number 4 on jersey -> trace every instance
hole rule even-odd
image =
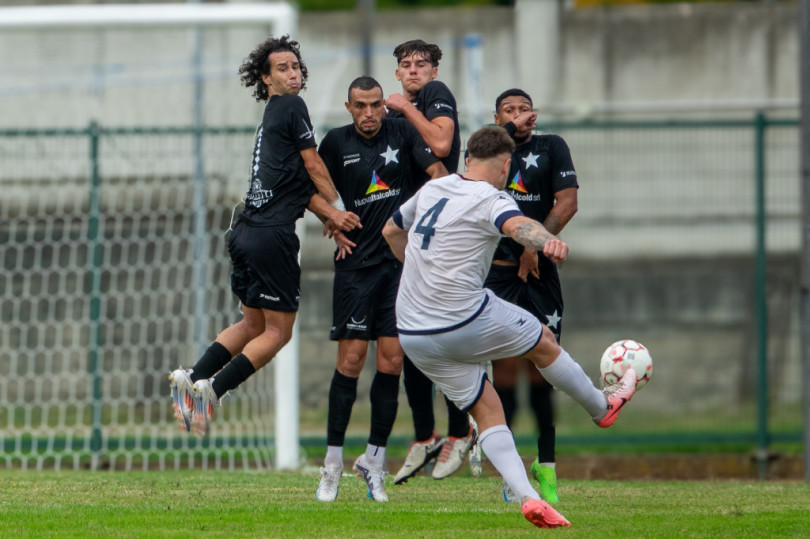
[[[439,215],[443,210],[449,198],[442,198],[434,205],[423,214],[415,228],[415,232],[423,235],[423,239],[421,247],[424,250],[428,249],[431,238],[435,233],[435,230],[434,226]],[[427,224],[423,223],[427,220]]]

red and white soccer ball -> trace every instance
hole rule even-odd
[[[647,348],[640,343],[632,340],[620,340],[610,345],[605,351],[600,361],[600,370],[603,384],[607,386],[612,385],[620,380],[628,369],[633,368],[637,374],[636,390],[640,389],[650,381],[653,373],[652,358]]]

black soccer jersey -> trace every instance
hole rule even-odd
[[[455,98],[447,86],[442,81],[434,80],[424,86],[417,95],[412,104],[430,121],[438,117],[446,117],[452,119],[454,123],[454,134],[450,154],[441,160],[448,172],[455,173],[458,169],[461,144],[457,105]],[[400,112],[389,111],[389,118],[405,117]],[[420,183],[424,184],[429,176],[422,174]]]
[[[273,95],[265,107],[262,123],[256,134],[249,186],[241,218],[254,226],[265,226],[293,223],[302,216],[315,188],[306,170],[300,152],[316,145],[306,105],[301,97],[294,95]]]
[[[566,188],[578,187],[577,178],[569,148],[563,139],[556,135],[532,135],[529,141],[517,147],[512,155],[511,167],[505,190],[514,198],[525,215],[542,223],[554,206],[555,193]],[[504,238],[500,243],[494,256],[495,260],[511,260],[518,262],[523,249],[522,245],[509,238]]]
[[[357,245],[346,259],[335,262],[336,269],[353,269],[378,263],[385,258],[394,258],[381,233],[384,224],[399,206],[414,192],[413,177],[438,161],[426,145],[416,129],[405,119],[383,119],[379,132],[370,139],[360,136],[352,124],[330,130],[323,139],[319,151],[348,211],[356,213],[360,218],[363,228],[346,233],[347,237]]]

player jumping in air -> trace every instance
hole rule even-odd
[[[206,436],[213,409],[227,392],[237,387],[257,370],[267,364],[290,339],[299,303],[300,267],[298,261],[299,241],[294,226],[307,207],[322,218],[329,219],[337,229],[348,231],[360,226],[359,218],[346,210],[316,149],[316,143],[306,105],[298,95],[305,86],[308,72],[300,53],[298,43],[284,36],[280,38],[269,38],[254,49],[238,71],[246,87],[255,86],[254,95],[257,101],[267,101],[261,125],[256,133],[250,181],[244,207],[229,237],[228,247],[232,265],[231,288],[240,301],[244,318],[221,332],[191,370],[177,369],[169,375],[175,415],[182,428]]]

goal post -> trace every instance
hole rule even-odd
[[[0,8],[0,29],[8,30],[109,28],[114,27],[142,27],[155,28],[171,26],[175,27],[251,25],[267,23],[272,25],[275,32],[280,35],[294,32],[297,27],[297,12],[293,6],[285,2],[262,4],[255,3],[233,4],[194,4],[190,3],[158,4],[58,5],[32,7],[10,7]]]
[[[5,466],[45,468],[71,463],[74,468],[194,467],[265,468],[273,456],[277,470],[299,467],[298,332],[273,361],[274,383],[271,390],[267,373],[257,373],[245,389],[226,399],[211,439],[202,440],[178,435],[171,414],[166,374],[181,361],[187,366],[196,358],[202,340],[208,341],[238,315],[227,285],[227,257],[223,235],[233,202],[244,195],[253,129],[207,127],[201,116],[184,112],[172,117],[176,104],[152,112],[147,102],[173,96],[183,105],[205,106],[203,100],[187,89],[211,75],[197,72],[166,89],[148,86],[165,75],[148,73],[142,56],[123,53],[132,45],[107,38],[94,46],[105,54],[106,65],[87,67],[105,73],[132,64],[139,80],[121,83],[126,105],[105,116],[110,107],[93,96],[76,106],[89,108],[92,125],[0,130],[0,152],[5,162],[0,180],[4,194],[0,209],[0,238],[7,247],[0,287],[2,302],[0,368],[0,448]],[[82,54],[87,35],[121,28],[138,34],[130,39],[146,49],[154,42],[181,43],[183,31],[223,31],[215,39],[228,45],[235,40],[227,32],[238,27],[271,27],[274,35],[295,34],[298,11],[287,1],[264,4],[190,4],[72,5],[0,8],[0,39],[22,41],[57,32],[61,41],[58,55]],[[234,119],[244,127],[257,122],[255,108],[233,112],[227,106],[211,120]],[[275,421],[263,420],[271,393],[274,401]],[[232,58],[224,58],[222,71],[236,79]],[[162,127],[149,120],[150,112],[157,119],[172,118],[173,127]],[[103,80],[90,93],[108,91]],[[127,117],[126,106],[145,107]],[[234,45],[244,57],[250,49]],[[218,94],[208,101],[229,101]],[[195,305],[204,305],[204,313],[195,313]],[[202,326],[203,336],[190,329]],[[15,94],[20,103],[33,103]],[[186,40],[193,49],[199,41]],[[151,57],[159,65],[160,53]],[[165,39],[163,31],[176,32]]]

